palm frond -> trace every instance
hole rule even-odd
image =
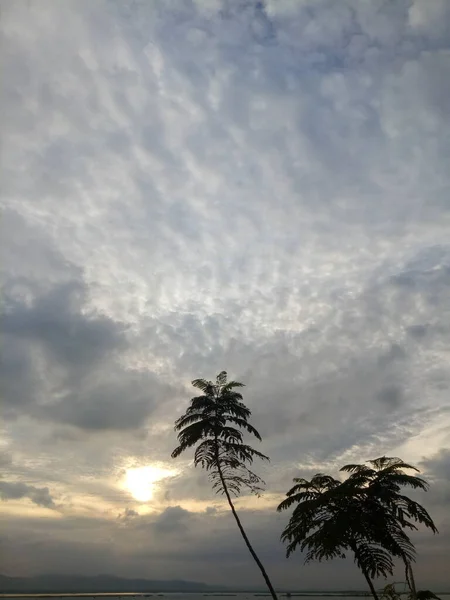
[[[360,475],[369,475],[375,471],[363,464],[362,465],[358,464],[348,464],[340,468],[341,473],[342,472],[353,472]]]
[[[216,450],[214,442],[211,440],[204,440],[196,449],[194,455],[194,466],[200,465],[207,470],[213,467],[216,461]]]
[[[430,485],[423,479],[419,477],[410,475],[404,473],[390,470],[392,471],[386,472],[379,472],[376,482],[385,482],[389,485],[405,486],[410,487],[414,489],[421,489],[427,491]]]
[[[355,561],[364,572],[368,573],[371,578],[375,578],[381,576],[386,577],[393,574],[394,563],[389,553],[382,547],[377,545],[364,542],[360,542],[355,553]]]
[[[185,428],[187,426],[196,423],[204,418],[201,413],[187,413],[175,421],[174,430],[178,431]]]
[[[408,517],[430,529],[435,533],[438,533],[438,530],[433,521],[431,517],[425,508],[418,503],[403,495],[399,495],[399,500],[402,512],[403,512],[402,518],[403,523],[404,516],[403,515],[407,515]]]
[[[218,432],[217,436],[221,439],[230,442],[241,444],[243,440],[243,436],[241,432],[235,428],[230,427],[226,426],[222,426]]]
[[[186,412],[201,411],[215,410],[216,404],[215,399],[209,395],[202,395],[192,398],[189,406]]]
[[[251,447],[251,446],[241,443],[236,443],[226,441],[226,447],[228,452],[233,452],[238,458],[244,462],[252,463],[255,457],[265,461],[269,461],[269,457]]]
[[[214,384],[210,381],[208,381],[204,379],[196,379],[191,382],[193,386],[201,390],[207,395],[212,395],[214,391]]]
[[[252,434],[260,441],[262,440],[261,436],[257,430],[249,423],[248,423],[246,419],[240,417],[232,416],[228,416],[227,420],[230,422],[235,424],[246,430],[248,432]]]
[[[186,447],[179,445],[172,451],[171,456],[173,458],[177,458],[180,454],[181,456],[182,452],[186,449]]]
[[[406,463],[401,459],[397,457],[391,457],[383,456],[378,458],[367,461],[374,466],[377,471],[389,471],[399,469],[406,469],[413,470],[419,473],[419,469],[414,466],[410,465]]]
[[[230,381],[229,381],[224,384],[222,389],[226,391],[228,390],[232,390],[232,389],[237,387],[240,388],[245,387],[245,384],[242,383],[237,381],[232,380]]]

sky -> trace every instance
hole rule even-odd
[[[1,364],[2,416],[0,496],[2,573],[21,576],[52,572],[195,580],[213,584],[263,586],[259,572],[246,549],[223,500],[211,491],[206,473],[194,468],[189,452],[174,461],[169,455],[177,444],[173,424],[195,393],[192,378],[213,379],[221,369],[245,384],[244,399],[264,440],[256,447],[272,458],[269,465],[254,464],[267,485],[263,497],[244,496],[236,501],[243,523],[275,586],[298,588],[365,588],[365,581],[351,560],[303,566],[300,554],[286,559],[279,537],[289,515],[274,512],[295,476],[311,477],[317,472],[336,474],[341,465],[387,455],[413,462],[432,485],[421,498],[441,532],[413,534],[419,554],[415,573],[419,587],[450,588],[447,557],[450,553],[450,100],[450,2],[444,0],[57,0],[2,0],[1,176],[2,334]]]

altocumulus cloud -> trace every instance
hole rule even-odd
[[[417,578],[431,588],[449,583],[443,556],[449,552],[448,454],[450,446],[448,349],[450,338],[449,152],[450,8],[446,0],[341,0],[238,0],[146,1],[6,0],[2,6],[2,235],[3,279],[1,371],[4,428],[2,508],[8,519],[3,540],[11,573],[48,571],[108,571],[131,576],[149,575],[149,563],[161,576],[254,585],[259,582],[219,498],[212,497],[205,476],[180,459],[176,475],[154,482],[150,502],[138,503],[124,485],[126,469],[144,466],[175,467],[168,459],[175,442],[171,424],[189,397],[192,377],[212,377],[223,368],[247,385],[245,396],[273,463],[262,470],[270,492],[260,501],[242,498],[242,516],[277,585],[312,587],[326,577],[331,587],[363,586],[351,564],[309,566],[300,577],[296,560],[285,562],[278,538],[283,523],[272,508],[297,473],[335,472],[341,463],[390,453],[419,464],[434,486],[425,498],[438,522],[440,537],[420,536]]]

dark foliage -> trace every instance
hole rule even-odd
[[[282,540],[286,543],[288,556],[298,548],[302,551],[306,551],[305,562],[326,560],[336,558],[345,558],[348,552],[353,553],[355,561],[365,576],[373,595],[377,598],[371,579],[392,574],[394,565],[393,558],[401,558],[408,568],[415,559],[415,547],[404,529],[416,529],[418,523],[438,532],[429,514],[421,505],[401,493],[402,487],[426,490],[428,486],[424,479],[404,473],[405,469],[418,470],[397,458],[382,457],[369,462],[370,466],[364,465],[346,465],[340,470],[351,474],[344,482],[327,475],[317,474],[309,481],[305,479],[294,479],[294,486],[287,492],[287,497],[278,507],[279,511],[295,506],[288,524],[282,534]]]

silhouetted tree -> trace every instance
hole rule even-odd
[[[227,381],[227,373],[223,371],[216,377],[216,383],[202,379],[192,380],[192,385],[202,391],[202,395],[192,398],[186,413],[175,421],[175,429],[178,433],[179,444],[172,453],[172,458],[176,457],[189,448],[195,446],[194,461],[195,466],[199,465],[207,470],[214,490],[225,495],[240,532],[248,549],[259,568],[274,600],[277,600],[276,593],[264,567],[253,548],[238,516],[231,495],[238,496],[243,487],[253,493],[259,494],[264,483],[261,478],[249,469],[247,465],[251,465],[255,457],[265,460],[269,460],[267,456],[244,443],[242,429],[262,440],[259,433],[248,421],[251,411],[244,405],[242,395],[234,389],[245,385],[235,381]]]
[[[406,565],[407,574],[412,573],[410,566],[415,556],[415,548],[404,528],[415,528],[412,519],[436,530],[431,518],[422,506],[399,493],[402,485],[426,489],[427,483],[416,477],[405,475],[402,469],[411,467],[399,459],[381,458],[370,461],[371,467],[360,465],[347,465],[340,470],[353,473],[346,481],[342,482],[328,475],[318,474],[309,481],[305,479],[294,479],[295,486],[287,492],[287,497],[278,507],[279,512],[297,504],[288,523],[282,534],[282,540],[286,542],[288,557],[295,549],[307,550],[305,562],[326,560],[339,557],[344,558],[349,551],[353,552],[355,561],[365,577],[374,598],[379,599],[371,579],[392,574],[394,565],[393,557],[401,558]],[[415,590],[413,582],[410,586],[414,596]]]
[[[417,530],[416,522],[430,529],[435,533],[438,531],[431,517],[424,507],[417,502],[402,494],[402,487],[409,487],[416,490],[427,491],[429,487],[427,482],[423,479],[414,475],[408,475],[405,470],[420,472],[417,468],[396,457],[388,457],[384,456],[369,462],[370,467],[365,464],[352,464],[342,467],[340,471],[352,473],[345,483],[360,495],[361,500],[366,503],[370,510],[371,505],[376,504],[388,514],[395,518],[403,529]],[[412,556],[400,548],[392,548],[392,554],[402,559],[405,565],[405,572],[406,580],[410,589],[412,599],[417,600],[417,594],[411,562],[415,560],[415,549]]]

